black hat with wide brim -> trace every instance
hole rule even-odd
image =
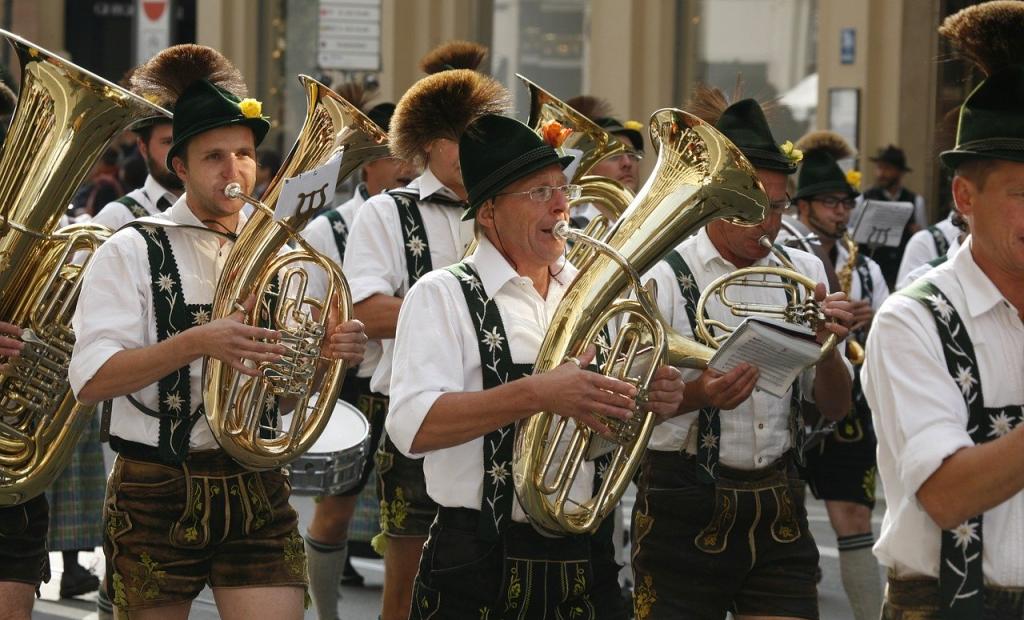
[[[561,156],[526,125],[514,119],[496,115],[483,115],[470,124],[460,140],[460,151],[459,155],[464,185],[467,191],[469,204],[463,215],[462,220],[473,220],[479,207],[509,185],[518,180],[546,167],[557,164],[564,170],[574,159],[570,156]]]
[[[204,79],[196,81],[185,90],[175,103],[173,123],[173,143],[167,155],[167,167],[172,170],[172,158],[181,155],[181,150],[190,138],[207,131],[221,127],[240,125],[249,127],[253,132],[256,147],[260,144],[270,128],[270,121],[261,115],[258,110],[259,104],[254,100],[244,100],[247,105],[243,105],[243,100],[230,92]]]
[[[595,122],[607,132],[617,136],[624,136],[632,145],[635,151],[643,152],[645,144],[643,136],[641,132],[635,129],[627,127],[617,119],[610,117],[597,118]]]
[[[844,193],[851,197],[859,196],[859,192],[850,185],[844,172],[830,153],[824,150],[805,151],[797,179],[797,188],[792,200],[803,199],[808,199],[818,195],[834,193]]]
[[[792,175],[797,169],[796,161],[783,153],[773,136],[761,106],[753,99],[748,98],[735,103],[725,108],[714,127],[731,140],[755,168],[766,169]]]
[[[991,75],[975,88],[961,107],[955,148],[939,154],[943,165],[955,170],[961,163],[973,159],[994,159],[1024,162],[1024,80],[1024,65],[1007,66]]]
[[[904,172],[912,172],[911,168],[907,166],[905,152],[894,145],[889,145],[880,150],[876,156],[868,158],[873,162],[878,163],[885,163],[893,166]]]

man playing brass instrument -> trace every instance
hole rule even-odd
[[[578,193],[578,186],[566,185],[563,169],[569,162],[523,124],[510,118],[488,115],[473,123],[460,141],[460,159],[470,203],[464,218],[474,218],[479,246],[466,261],[423,277],[410,291],[400,314],[395,343],[391,409],[386,427],[396,446],[410,456],[422,457],[427,491],[440,506],[421,559],[412,608],[412,618],[526,617],[627,618],[620,596],[610,532],[613,521],[608,517],[596,534],[549,539],[533,530],[514,495],[511,466],[515,422],[540,411],[553,411],[602,431],[608,430],[590,412],[624,420],[633,415],[636,390],[631,384],[584,369],[594,357],[593,351],[543,374],[530,373],[551,318],[577,271],[563,259],[564,241],[551,234],[555,224],[568,220],[568,200]],[[678,371],[667,366],[656,373],[647,404],[657,414],[674,413],[683,394]],[[593,494],[595,463],[584,462],[570,497],[582,502]]]
[[[755,390],[759,369],[743,363],[724,375],[712,370],[690,374],[679,415],[656,427],[641,469],[632,525],[635,612],[638,619],[724,618],[730,609],[736,617],[818,618],[815,576],[819,555],[808,528],[795,462],[799,460],[803,427],[801,408],[804,400],[814,400],[824,416],[834,420],[845,416],[850,406],[851,372],[839,346],[800,376],[784,399]],[[658,283],[659,306],[674,328],[684,335],[693,334],[699,292],[719,276],[747,266],[780,266],[780,260],[761,244],[761,237],[775,240],[788,202],[786,177],[796,171],[795,154],[776,145],[760,105],[748,98],[725,108],[725,97],[718,91],[702,87],[690,111],[714,124],[752,162],[772,204],[763,222],[748,228],[717,219],[685,241],[650,273]],[[824,267],[816,257],[795,249],[784,250],[798,270],[817,281],[815,296],[823,305],[825,315],[844,322],[852,318],[843,293],[826,294]],[[778,289],[748,287],[730,293],[742,301],[784,305],[784,293]],[[741,321],[715,298],[707,306],[709,317],[735,327]],[[819,343],[833,333],[842,340],[848,331],[841,323],[827,323],[817,332]]]
[[[138,91],[160,90],[176,101],[168,165],[182,181],[186,191],[163,216],[142,219],[113,235],[96,254],[87,271],[73,324],[78,337],[68,375],[76,396],[87,404],[113,398],[109,444],[119,453],[108,482],[104,511],[104,548],[107,558],[106,588],[118,614],[150,618],[184,618],[204,585],[211,584],[221,614],[228,618],[301,618],[305,582],[305,555],[294,509],[288,505],[289,486],[280,470],[252,472],[229,457],[215,441],[202,409],[202,370],[205,357],[218,358],[247,376],[259,373],[250,363],[276,361],[287,351],[276,331],[243,324],[242,317],[256,299],[239,300],[240,311],[225,318],[210,320],[215,288],[235,235],[245,223],[241,201],[225,197],[225,187],[236,182],[248,193],[255,183],[255,149],[270,127],[254,99],[241,99],[246,89],[237,70],[214,49],[186,44],[162,51],[132,76]],[[357,320],[338,326],[329,322],[320,355],[359,363],[366,339]]]
[[[853,410],[820,442],[808,448],[803,473],[815,497],[824,500],[832,527],[836,534],[842,583],[857,620],[878,620],[882,595],[877,563],[871,551],[874,541],[870,517],[875,504],[876,468],[876,441],[869,408],[864,400],[859,381],[854,380]],[[817,237],[822,249],[830,259],[825,268],[837,271],[839,282],[849,297],[853,316],[851,332],[865,335],[875,312],[890,293],[879,265],[862,253],[851,256],[843,240],[857,193],[836,161],[852,156],[853,152],[840,135],[827,131],[816,131],[802,138],[796,146],[803,154],[794,200],[802,223]]]

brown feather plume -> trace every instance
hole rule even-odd
[[[167,48],[136,69],[131,78],[132,90],[142,96],[156,100],[160,104],[173,104],[188,87],[198,80],[205,79],[241,98],[247,97],[247,88],[241,74],[226,57],[210,47],[194,44],[182,44]]]
[[[472,121],[485,114],[508,114],[511,106],[511,97],[507,90],[496,80],[471,70],[460,69],[444,71],[428,76],[415,83],[401,98],[392,117],[389,138],[391,149],[395,156],[408,161],[424,162],[427,144],[438,138],[447,138],[458,141]]]
[[[368,89],[361,83],[349,81],[341,84],[334,88],[335,92],[363,113],[367,112],[367,104],[375,98],[377,94],[376,89]]]
[[[844,138],[837,133],[827,130],[817,130],[809,133],[800,138],[795,145],[796,148],[801,150],[806,154],[813,151],[823,151],[828,153],[837,161],[854,156],[854,151]]]
[[[455,69],[466,69],[475,71],[480,66],[488,51],[487,47],[478,43],[461,40],[454,40],[442,44],[427,53],[420,61],[420,69],[428,74],[435,74],[443,71]]]
[[[611,105],[607,100],[595,96],[587,95],[580,95],[567,99],[565,103],[591,120],[596,122],[600,118],[613,116]]]
[[[694,92],[686,106],[685,110],[712,125],[718,122],[721,116],[731,103],[721,89],[704,84],[698,84]]]
[[[1024,48],[1019,41],[1024,28],[1024,3],[1017,0],[995,0],[966,8],[946,18],[939,29],[939,33],[950,41],[966,59],[973,63],[987,76],[1003,67],[1024,63]]]

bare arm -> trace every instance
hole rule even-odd
[[[826,295],[827,291],[824,283],[819,282],[815,291],[815,299],[821,303],[826,317],[835,320],[826,323],[818,332],[818,343],[823,342],[831,333],[837,337],[837,346],[821,361],[816,365],[813,393],[816,404],[822,416],[830,420],[840,420],[848,414],[852,406],[852,380],[848,369],[840,354],[838,344],[850,334],[849,326],[853,320],[852,303],[847,299],[845,293],[839,292]]]
[[[950,529],[1006,501],[1024,489],[1024,426],[1019,426],[1007,434],[992,441],[961,449],[944,460],[942,464],[919,488],[916,495],[921,505],[941,529]]]
[[[378,293],[373,295],[353,305],[354,317],[364,324],[366,337],[373,339],[393,339],[395,335],[399,312],[403,299],[399,297],[390,296]]]

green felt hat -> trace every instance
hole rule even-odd
[[[514,119],[496,115],[483,115],[469,125],[460,140],[460,162],[464,185],[468,193],[469,205],[463,215],[462,220],[473,220],[479,207],[513,182],[553,164],[559,164],[563,169],[572,162],[572,156],[559,156],[557,152],[526,125]]]
[[[626,138],[632,145],[635,151],[642,153],[645,145],[642,132],[630,125],[636,121],[627,122],[625,125],[617,119],[607,116],[598,118],[595,122],[609,133],[618,136],[620,135]]]
[[[189,139],[199,134],[216,128],[234,125],[245,125],[253,131],[256,147],[260,144],[270,128],[269,120],[261,114],[261,103],[254,99],[242,99],[205,79],[200,79],[191,84],[175,102],[173,124],[173,144],[167,155],[167,167],[173,170],[171,162],[175,156],[180,156],[182,149]]]
[[[842,170],[833,156],[825,150],[805,152],[797,179],[797,189],[793,199],[805,199],[818,195],[836,192],[846,193],[848,196],[855,197],[860,193],[851,186],[847,180],[846,173]]]
[[[1024,162],[1024,65],[1006,67],[991,75],[975,88],[961,106],[955,147],[940,154],[941,162],[952,170],[968,159],[984,158]]]
[[[748,98],[739,101],[727,107],[715,123],[715,127],[734,143],[754,167],[791,174],[797,171],[796,160],[783,152],[773,136],[761,106],[753,99]]]

